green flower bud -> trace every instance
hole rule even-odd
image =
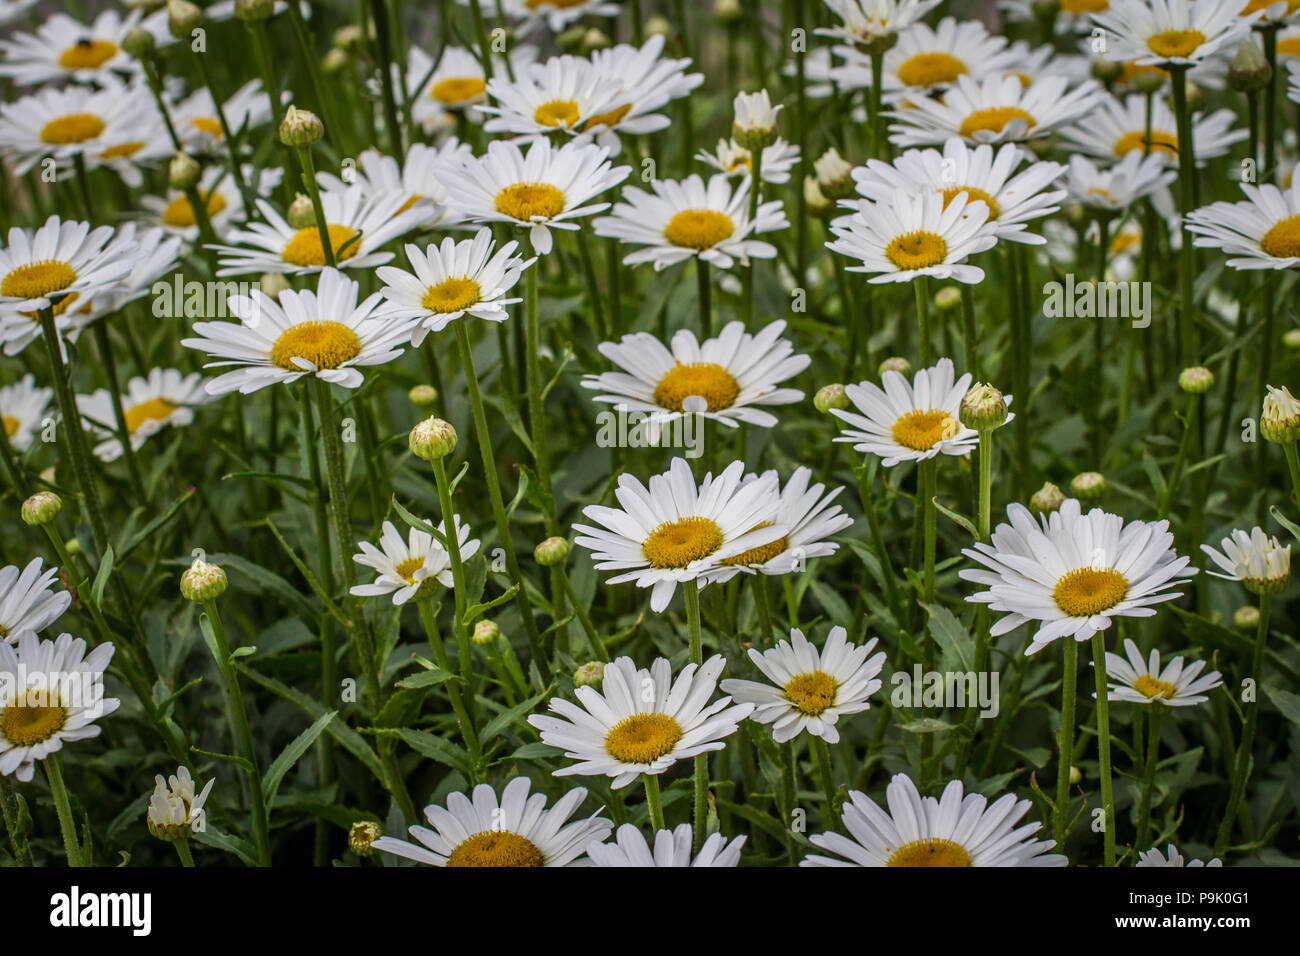
[[[363,45],[364,37],[359,27],[350,24],[338,28],[333,35],[333,45],[338,48],[351,53],[359,51]]]
[[[245,21],[261,21],[270,17],[274,11],[274,0],[235,0],[234,12],[236,17]]]
[[[662,36],[667,37],[672,34],[672,25],[664,16],[657,14],[648,18],[645,23],[644,32],[647,37],[654,36]]]
[[[997,388],[985,383],[977,383],[964,395],[959,408],[959,418],[963,425],[980,432],[992,431],[1006,422],[1009,413],[1004,396]]]
[[[556,45],[564,52],[575,54],[579,52],[586,33],[586,28],[580,25],[576,25],[563,31],[555,37]]]
[[[961,303],[961,293],[957,286],[943,286],[934,296],[934,304],[939,312],[949,312],[959,307]]]
[[[827,413],[832,409],[844,410],[850,406],[850,401],[847,396],[844,385],[837,383],[824,386],[814,395],[814,406],[819,412]]]
[[[1076,766],[1071,765],[1069,769],[1069,781],[1071,785],[1078,785],[1082,780],[1082,771]]]
[[[585,31],[581,41],[580,48],[584,54],[589,54],[595,51],[609,48],[612,44],[610,37],[598,28],[593,27]]]
[[[584,686],[599,689],[603,679],[604,664],[598,661],[591,661],[579,667],[574,673],[573,678],[575,686],[580,687]]]
[[[1166,74],[1162,71],[1154,70],[1140,70],[1134,79],[1134,87],[1140,92],[1146,94],[1153,94],[1159,92],[1165,84]]]
[[[279,135],[281,142],[290,147],[307,147],[321,139],[324,132],[322,121],[313,113],[290,105],[279,127]]]
[[[886,372],[891,371],[897,372],[906,377],[912,375],[912,367],[910,362],[904,357],[895,356],[887,358],[881,362],[878,368],[878,376],[882,378]]]
[[[278,301],[280,293],[293,287],[288,279],[283,273],[264,273],[259,278],[257,288],[265,295],[274,300]]]
[[[433,386],[426,384],[422,384],[412,387],[408,393],[409,400],[415,405],[419,407],[426,407],[431,406],[437,401],[438,395],[437,391]]]
[[[1084,472],[1075,476],[1071,481],[1069,487],[1070,495],[1084,504],[1091,504],[1100,500],[1107,487],[1104,476],[1097,472]]]
[[[1029,509],[1034,515],[1039,516],[1057,511],[1066,499],[1060,488],[1054,484],[1047,482],[1040,490],[1034,493],[1029,502]]]
[[[488,646],[496,642],[500,634],[499,626],[493,621],[486,619],[480,619],[475,625],[472,635],[472,639],[475,644],[482,646]]]
[[[809,212],[815,215],[824,215],[831,212],[835,209],[833,202],[824,195],[816,178],[812,176],[806,176],[803,185],[805,205]]]
[[[287,223],[295,229],[302,229],[317,225],[314,206],[309,196],[302,193],[296,193],[294,199],[287,210],[286,217]]]
[[[122,49],[135,59],[143,59],[152,55],[156,49],[156,38],[151,32],[140,27],[135,27],[128,31],[122,41]]]
[[[1108,85],[1119,79],[1123,75],[1124,67],[1123,62],[1101,58],[1093,60],[1090,68],[1091,74],[1095,79],[1104,84]]]
[[[1285,386],[1279,389],[1268,386],[1268,392],[1264,400],[1259,425],[1260,431],[1264,438],[1270,441],[1281,443],[1295,442],[1300,435],[1300,404]]]
[[[539,565],[546,567],[561,565],[566,560],[570,550],[570,546],[567,540],[562,537],[554,536],[546,539],[537,545],[534,551],[534,558]]]
[[[1192,394],[1202,394],[1208,391],[1214,384],[1214,374],[1207,368],[1198,366],[1184,369],[1179,376],[1179,387],[1185,392]]]
[[[341,48],[333,47],[321,59],[321,68],[326,75],[337,75],[347,68],[351,61],[349,55]]]
[[[731,25],[739,22],[744,15],[739,0],[716,0],[713,11],[715,20],[719,23],[725,25]]]
[[[61,498],[53,492],[37,492],[26,499],[21,508],[21,515],[23,522],[30,526],[41,526],[53,522],[61,510],[62,506]]]
[[[383,835],[382,828],[376,822],[365,820],[353,822],[349,830],[348,841],[349,847],[354,854],[361,857],[367,857],[373,855],[372,843]]]
[[[188,0],[168,0],[167,4],[168,28],[173,37],[180,39],[188,38],[192,31],[203,23],[203,13],[200,7]]]
[[[1234,627],[1244,632],[1253,633],[1257,631],[1260,617],[1259,608],[1253,604],[1238,608],[1233,614],[1232,623]]]
[[[1251,38],[1241,41],[1229,66],[1227,77],[1229,86],[1234,90],[1240,92],[1254,92],[1267,88],[1272,78],[1272,70],[1258,45]]]
[[[184,191],[196,186],[199,181],[202,169],[199,163],[187,154],[180,152],[175,155],[170,162],[168,170],[169,176],[169,183],[172,188]]]
[[[191,566],[181,575],[180,590],[183,597],[195,603],[205,603],[221,596],[227,590],[227,579],[223,570],[218,566],[200,559],[195,559]]]
[[[1300,351],[1300,328],[1295,329],[1290,329],[1285,332],[1282,337],[1282,342],[1287,348]]]
[[[413,454],[427,461],[443,458],[455,449],[457,442],[457,432],[450,423],[435,417],[431,417],[415,425],[409,435],[409,446]]]

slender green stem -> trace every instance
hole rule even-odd
[[[182,868],[193,868],[195,865],[186,837],[172,842],[182,863]]]
[[[596,659],[603,662],[608,662],[610,658],[607,650],[587,611],[582,604],[563,565],[557,566],[557,571],[561,584],[571,603],[585,633],[591,650]]]
[[[1104,865],[1113,867],[1116,862],[1116,827],[1113,790],[1107,673],[1105,655],[1104,631],[1098,631],[1092,639],[1094,675],[1097,691],[1096,712],[1102,805],[1105,829],[1104,838]],[[1062,640],[1071,640],[1068,636]]]
[[[370,16],[374,30],[374,41],[380,73],[379,80],[382,104],[391,153],[401,164],[405,155],[393,86],[394,79],[392,39],[388,14],[387,0],[369,0]]]
[[[915,296],[917,324],[919,339],[919,368],[928,368],[932,361],[932,349],[930,331],[927,284],[926,277],[918,276],[913,282]]]
[[[991,487],[993,447],[992,430],[980,430],[979,435],[977,528],[980,541],[987,543],[990,537],[991,515]],[[977,676],[983,674],[988,666],[991,639],[987,605],[978,604],[976,610],[974,670]],[[954,777],[960,778],[966,767],[973,747],[974,731],[980,708],[978,702],[971,700],[964,723],[970,734],[959,748],[954,770]]]
[[[460,682],[454,677],[442,685],[447,691],[466,749],[470,756],[471,770],[471,784],[478,783],[478,769],[481,759],[481,754],[476,729],[466,707]],[[443,670],[452,673],[448,654],[437,625],[436,617],[431,598],[426,597],[416,600],[422,625],[437,662]]]
[[[1187,67],[1183,65],[1171,65],[1169,69],[1177,124],[1179,168],[1179,188],[1181,223],[1183,234],[1180,252],[1180,309],[1176,317],[1177,354],[1180,367],[1186,366],[1190,352],[1189,337],[1193,330],[1194,314],[1194,251],[1191,234],[1187,232],[1187,217],[1194,207],[1193,192],[1195,169],[1190,113],[1187,100]]]
[[[694,793],[693,822],[693,851],[698,852],[704,840],[707,815],[707,794],[709,770],[707,756],[702,754],[694,759],[693,789]],[[683,588],[687,617],[689,640],[689,660],[698,666],[703,663],[702,632],[698,588],[694,579],[683,583]]]
[[[1058,735],[1059,752],[1053,826],[1053,833],[1058,849],[1063,848],[1065,844],[1069,819],[1070,771],[1072,763],[1075,734],[1078,644],[1071,635],[1061,639],[1063,655],[1061,724]]]
[[[702,338],[712,337],[711,281],[709,265],[703,258],[697,257],[696,262],[699,319]]]
[[[978,335],[974,304],[973,286],[962,282],[960,286],[963,328],[964,363],[967,371],[973,375],[975,381],[983,381],[978,358]]]
[[[1215,854],[1220,857],[1226,851],[1238,810],[1241,804],[1253,765],[1253,742],[1256,730],[1263,674],[1265,651],[1271,607],[1271,595],[1260,595],[1259,606],[1259,618],[1252,656],[1250,676],[1255,681],[1255,700],[1250,703],[1247,711],[1234,769],[1229,799],[1215,841]]]
[[[542,392],[543,386],[540,362],[540,322],[538,297],[539,265],[535,263],[525,271],[525,368],[527,384],[530,433],[537,476],[545,503],[547,535],[554,535],[557,529],[551,479],[548,443]]]
[[[768,579],[767,575],[760,573],[752,576],[751,585],[758,613],[761,637],[760,646],[769,647],[777,638],[778,634],[775,625]]]
[[[642,779],[644,786],[650,818],[652,831],[656,834],[661,830],[666,829],[659,783],[657,775],[643,774]],[[653,841],[653,833],[650,841]]]
[[[842,825],[834,806],[837,788],[834,779],[829,749],[825,740],[819,736],[809,734],[810,747],[817,763],[826,805],[826,826],[838,832],[842,832]]]
[[[123,405],[119,377],[107,330],[106,320],[101,319],[94,324],[94,335],[98,351],[109,382],[109,389],[114,416],[118,431],[118,439],[128,466],[128,476],[137,501],[143,505],[148,504],[148,498],[142,479]]]
[[[1200,395],[1190,394],[1188,398],[1187,411],[1185,418],[1185,426],[1181,436],[1175,459],[1158,511],[1158,518],[1166,517],[1175,498],[1182,478],[1182,472],[1194,434],[1197,428],[1198,412],[1200,405]]]
[[[749,219],[751,224],[756,222],[762,187],[761,172],[763,148],[751,149],[748,203]],[[743,317],[746,329],[753,330],[754,299],[758,259],[752,259],[744,275],[743,294]],[[699,264],[704,268],[705,264],[702,259],[698,259]]]
[[[302,169],[302,180],[312,204],[325,263],[329,267],[336,266],[336,259],[319,191],[311,148],[299,146],[296,150]]]
[[[76,826],[62,772],[58,753],[51,753],[42,762],[49,784],[58,819],[68,865],[75,868],[86,865],[77,836]]]
[[[1148,742],[1143,768],[1143,774],[1137,816],[1137,837],[1134,849],[1140,851],[1149,847],[1150,809],[1154,777],[1159,755],[1160,727],[1164,712],[1164,705],[1157,700],[1147,708]]]
[[[451,564],[455,620],[454,627],[460,658],[461,678],[472,692],[473,686],[473,669],[468,626],[464,620],[466,585],[465,571],[459,544],[458,525],[453,508],[450,485],[444,462],[441,458],[433,458],[431,464],[435,475],[442,518],[442,527]]]
[[[298,6],[291,3],[287,5],[288,17],[301,55],[308,73],[313,93],[318,104],[325,127],[325,132],[331,143],[340,154],[347,154],[342,137],[342,129],[333,113],[332,102],[326,94],[326,87],[323,82],[312,40],[312,36]]]
[[[1297,445],[1294,440],[1282,443],[1288,467],[1293,491],[1292,497],[1296,504],[1300,507],[1300,455],[1297,451]]]

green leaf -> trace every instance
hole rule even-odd
[[[937,604],[922,604],[929,617],[928,628],[931,637],[940,648],[945,658],[955,658],[959,665],[959,670],[968,671],[972,668],[969,652],[973,645],[970,635],[952,613],[946,608]]]
[[[377,733],[396,735],[419,754],[458,771],[467,778],[473,776],[471,772],[471,763],[469,755],[464,749],[428,732],[406,728],[401,728],[396,730],[382,729]]]
[[[490,610],[513,599],[519,591],[519,584],[514,584],[497,597],[485,602],[477,603],[466,609],[462,624],[467,627],[474,623],[478,618]]]
[[[937,497],[932,498],[932,502],[938,511],[953,521],[969,533],[974,540],[979,541],[979,535],[972,521],[965,516],[944,506],[940,502]]]
[[[413,675],[398,681],[396,687],[411,689],[431,687],[452,679],[456,679],[456,675],[435,667],[430,669],[420,671]]]
[[[480,745],[485,746],[502,731],[512,725],[523,716],[532,712],[538,703],[550,696],[551,690],[548,688],[542,692],[504,711],[488,723],[479,733]]]
[[[103,606],[103,594],[114,566],[114,548],[109,544],[99,563],[92,587],[92,596],[97,606]]]
[[[1271,515],[1287,530],[1288,530],[1297,541],[1300,541],[1300,527],[1285,517],[1276,505],[1272,505],[1269,510]]]
[[[1288,691],[1270,686],[1265,688],[1269,697],[1282,714],[1297,727],[1300,728],[1300,696]]]
[[[266,806],[271,807],[281,782],[286,774],[311,746],[337,714],[337,711],[328,711],[289,743],[273,761],[263,779],[263,790]]]
[[[239,756],[214,752],[206,751],[191,745],[191,751],[200,755],[234,764],[240,767],[250,774],[254,771],[253,765],[243,757]]]

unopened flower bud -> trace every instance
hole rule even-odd
[[[739,0],[716,0],[713,11],[715,20],[720,24],[729,25],[737,23],[743,18],[743,12]]]
[[[376,822],[365,820],[353,822],[349,830],[348,844],[353,853],[362,857],[370,856],[374,853],[371,844],[383,835],[382,829]]]
[[[1300,351],[1300,328],[1286,330],[1282,337],[1282,342],[1287,348]]]
[[[672,31],[672,25],[666,17],[656,14],[648,18],[645,23],[644,32],[647,37],[656,36],[662,36],[667,37],[671,35]]]
[[[1092,60],[1090,71],[1093,78],[1102,83],[1108,85],[1119,79],[1123,75],[1124,67],[1123,62],[1102,58]]]
[[[1159,92],[1165,84],[1166,74],[1162,71],[1155,69],[1139,69],[1132,83],[1137,91],[1146,94],[1153,94]]]
[[[1071,785],[1078,785],[1082,780],[1082,772],[1077,766],[1071,765],[1069,769],[1069,781]]]
[[[260,21],[268,18],[274,13],[274,0],[235,0],[234,11],[236,17],[245,21]]]
[[[133,57],[143,59],[153,54],[156,49],[156,37],[149,31],[140,27],[134,27],[126,33],[121,44],[123,50]]]
[[[450,423],[435,417],[431,417],[415,425],[409,435],[409,446],[413,454],[424,460],[440,459],[451,453],[455,449],[457,442],[457,434],[455,429]]]
[[[475,625],[472,635],[472,639],[475,644],[482,646],[487,646],[496,642],[500,634],[499,626],[493,621],[486,619],[480,619]]]
[[[609,48],[612,44],[610,37],[598,28],[593,27],[585,31],[580,46],[581,51],[585,54],[589,54],[595,51]]]
[[[1047,482],[1040,490],[1034,493],[1029,502],[1029,510],[1036,515],[1045,515],[1057,511],[1066,499],[1060,488],[1051,482]]]
[[[835,205],[822,191],[815,177],[806,175],[803,186],[805,206],[809,212],[815,215],[823,215],[829,213],[835,209]]]
[[[854,185],[852,177],[852,165],[843,159],[835,148],[831,147],[814,162],[814,172],[821,191],[831,200],[846,198],[854,192]]]
[[[1105,492],[1107,487],[1104,476],[1097,472],[1090,471],[1077,474],[1071,481],[1069,485],[1070,495],[1084,504],[1091,504],[1099,501]]]
[[[273,300],[278,301],[281,292],[292,288],[290,281],[283,273],[264,273],[259,278],[257,287],[260,292]]]
[[[62,502],[59,496],[52,492],[37,492],[25,500],[21,508],[21,518],[27,525],[36,526],[46,525],[55,520],[62,507]]]
[[[1300,404],[1285,386],[1279,389],[1268,386],[1268,391],[1264,400],[1259,425],[1260,432],[1266,440],[1281,443],[1295,442],[1300,435]]]
[[[836,383],[822,387],[814,396],[814,406],[819,412],[827,413],[832,409],[846,410],[850,404],[844,385]]]
[[[893,371],[905,376],[910,376],[912,372],[912,366],[909,360],[904,357],[896,356],[886,358],[881,362],[878,368],[878,376],[882,378],[886,372]]]
[[[181,575],[180,590],[183,597],[195,603],[203,603],[214,600],[225,592],[227,587],[227,579],[223,570],[218,566],[200,559],[195,559],[191,566]]]
[[[1255,632],[1258,628],[1260,616],[1258,607],[1254,605],[1247,605],[1239,608],[1234,612],[1232,619],[1233,626],[1239,630],[1250,633]]]
[[[739,93],[733,101],[733,138],[737,144],[753,152],[764,148],[775,141],[777,116],[782,109],[781,105],[773,106],[767,90],[763,89],[755,93]]]
[[[591,661],[579,667],[574,673],[573,678],[576,687],[591,687],[599,689],[603,679],[604,663],[597,661]]]
[[[1255,92],[1267,87],[1272,77],[1272,70],[1258,45],[1250,38],[1239,43],[1234,56],[1229,65],[1227,77],[1229,86],[1239,92]]]
[[[1180,389],[1190,394],[1202,394],[1208,391],[1214,384],[1214,374],[1207,368],[1199,366],[1187,368],[1180,372],[1178,381]]]
[[[180,152],[173,157],[168,167],[169,183],[172,188],[184,191],[196,186],[199,181],[201,170],[200,164],[186,153]]]
[[[188,0],[168,0],[167,5],[168,28],[173,37],[179,39],[188,38],[193,30],[200,26],[203,21],[203,13],[201,8]]]
[[[286,221],[293,229],[302,229],[316,225],[315,209],[310,197],[302,193],[296,193],[295,197],[288,209],[286,215]]]
[[[348,54],[340,48],[333,47],[321,58],[321,67],[323,72],[328,75],[336,75],[342,72],[351,62]]]
[[[338,28],[333,35],[333,46],[348,52],[356,52],[362,47],[364,38],[360,28],[355,25],[349,24]]]
[[[934,304],[939,312],[949,312],[959,307],[961,302],[961,292],[959,288],[950,285],[940,288],[934,297]]]
[[[433,386],[426,384],[422,384],[412,387],[408,393],[409,400],[415,405],[419,407],[427,407],[432,405],[437,401],[438,395],[437,391]]]
[[[959,406],[959,419],[963,425],[979,432],[992,431],[1005,423],[1008,417],[1008,411],[1005,398],[999,390],[990,384],[977,382],[964,396]]]
[[[324,131],[322,121],[312,112],[299,109],[290,104],[279,127],[279,137],[284,145],[297,148],[309,146],[322,138]]]
[[[575,54],[579,52],[586,33],[586,28],[580,25],[576,25],[559,33],[555,38],[556,45],[564,52]]]
[[[564,562],[570,551],[570,546],[567,540],[562,537],[554,536],[546,539],[537,545],[534,551],[534,558],[539,565],[546,567],[557,566]]]

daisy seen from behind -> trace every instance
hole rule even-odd
[[[360,597],[392,595],[392,603],[397,606],[431,596],[439,585],[452,589],[454,582],[451,566],[451,557],[441,540],[421,528],[411,527],[405,540],[392,522],[384,521],[378,548],[365,541],[359,543],[360,552],[352,558],[357,564],[376,570],[377,576],[373,582],[352,587],[350,593]],[[464,562],[479,551],[480,541],[470,538],[470,527],[462,522],[458,515],[453,515],[460,560]]]

